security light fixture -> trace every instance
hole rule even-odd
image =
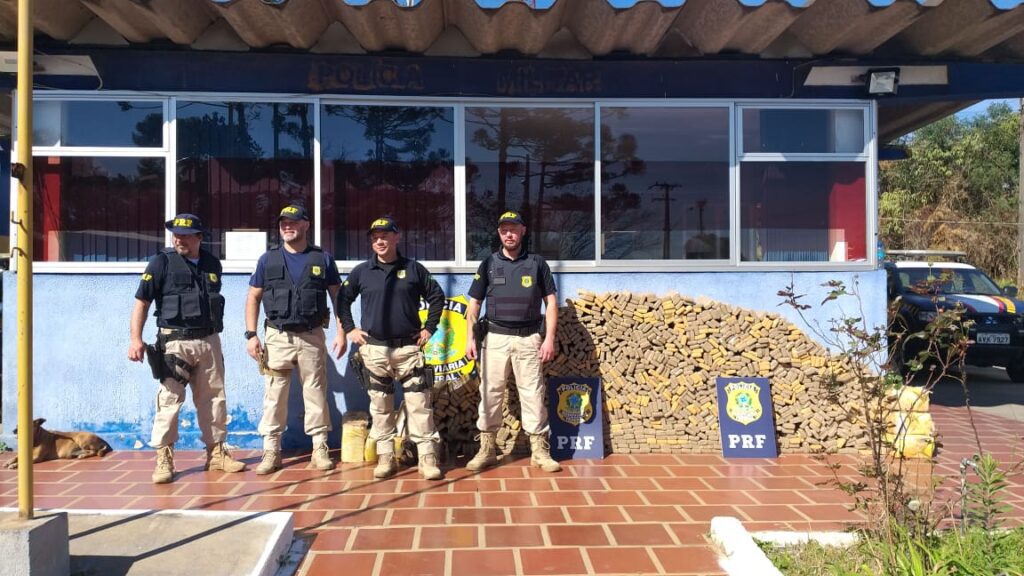
[[[895,95],[897,91],[899,80],[900,68],[887,68],[883,69],[871,69],[866,72],[868,94],[871,96],[886,96]]]

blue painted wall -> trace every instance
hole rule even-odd
[[[52,428],[90,430],[99,433],[117,449],[146,449],[155,409],[156,384],[145,365],[127,361],[129,316],[139,275],[37,274],[34,280],[34,413]],[[858,279],[870,326],[885,324],[885,276],[882,270],[861,272],[773,272],[556,274],[560,302],[575,296],[580,288],[598,292],[625,290],[663,294],[673,291],[692,297],[703,296],[750,309],[779,312],[810,333],[791,309],[781,305],[777,292],[793,281],[797,292],[807,294],[806,303],[821,303],[827,291],[820,285],[830,280],[841,280],[850,285]],[[223,337],[231,445],[259,448],[262,442],[255,429],[261,414],[263,383],[254,363],[245,353],[243,312],[248,274],[225,274],[223,292],[228,299]],[[4,272],[3,289],[7,305],[3,319],[3,431],[0,440],[13,446],[17,406],[16,326],[14,308],[16,293],[15,274]],[[347,358],[328,364],[333,423],[332,445],[340,442],[340,415],[347,410],[367,410],[369,400],[348,371]],[[299,386],[292,386],[288,432],[284,439],[286,447],[309,446],[309,441],[302,431]],[[827,326],[830,319],[858,313],[853,300],[813,308],[807,312],[811,321]],[[202,448],[189,397],[182,412],[180,449]],[[471,280],[471,274],[437,276],[447,295],[465,294]],[[152,342],[155,331],[153,318],[148,319],[143,339]],[[358,302],[353,308],[358,323]]]

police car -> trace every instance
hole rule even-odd
[[[893,259],[884,263],[887,276],[889,302],[898,301],[893,326],[895,332],[915,333],[921,330],[936,317],[937,309],[949,309],[961,304],[965,310],[963,318],[973,321],[969,329],[970,344],[967,351],[965,363],[978,366],[1004,366],[1011,381],[1024,384],[1024,303],[1017,298],[1017,287],[1009,286],[1002,289],[982,271],[967,263],[965,254],[957,252],[915,251],[891,251],[888,256]],[[893,343],[893,351],[898,363],[917,354],[924,343],[920,341],[908,340],[901,343]]]

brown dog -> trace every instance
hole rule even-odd
[[[33,421],[34,429],[33,462],[37,463],[57,459],[79,459],[94,456],[102,456],[112,450],[108,443],[94,433],[79,431],[71,432],[49,431],[41,427],[45,420],[41,418]],[[17,457],[7,464],[7,468],[12,469],[17,468]]]

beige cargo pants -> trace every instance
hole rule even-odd
[[[175,368],[181,378],[191,386],[197,421],[203,442],[208,446],[225,441],[227,434],[227,418],[224,382],[224,365],[219,334],[213,334],[202,339],[176,340],[167,343],[165,354],[174,355],[192,367],[190,373],[179,367]],[[172,445],[178,441],[179,414],[186,395],[186,385],[174,378],[165,378],[161,383],[157,396],[155,417],[150,444],[154,448]],[[170,331],[161,329],[162,334]]]
[[[521,408],[523,430],[530,435],[547,434],[549,430],[548,415],[545,400],[546,390],[539,353],[542,338],[540,334],[525,336],[504,335],[490,332],[485,336],[481,358],[482,368],[481,401],[478,412],[477,429],[483,432],[496,432],[502,424],[502,405],[510,368],[517,387]]]
[[[408,389],[416,386],[422,381],[418,375],[403,382],[403,393],[409,439],[416,444],[419,456],[434,454],[440,438],[435,428],[430,395],[432,382],[424,391],[413,392]],[[368,343],[359,349],[368,371],[380,378],[387,380],[391,379],[400,381],[424,365],[425,359],[421,349],[415,345],[392,347]],[[394,453],[394,438],[396,434],[396,416],[394,408],[394,394],[370,389],[370,411],[372,419],[371,436],[377,440],[377,454]]]
[[[267,367],[279,374],[266,376],[262,418],[258,426],[259,435],[263,436],[264,450],[280,450],[280,438],[287,425],[288,396],[291,382],[292,370],[296,368],[301,382],[304,407],[304,431],[316,441],[326,441],[326,437],[332,428],[327,403],[327,392],[328,382],[326,368],[327,353],[325,331],[319,328],[304,332],[293,332],[281,331],[267,324],[265,343],[267,358]]]

